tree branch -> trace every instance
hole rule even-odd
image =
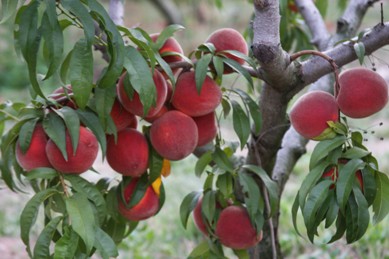
[[[312,35],[312,39],[311,41],[318,49],[322,50],[326,48],[331,35],[329,33],[326,27],[324,20],[316,6],[312,0],[295,0],[296,5],[298,8],[300,13],[304,19]]]
[[[124,5],[123,0],[110,0],[109,7],[109,15],[114,23],[117,25],[123,26],[124,22]]]
[[[169,25],[170,24],[183,24],[183,22],[182,17],[180,12],[176,7],[174,3],[170,0],[149,0],[163,15],[166,19]]]

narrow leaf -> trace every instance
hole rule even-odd
[[[205,79],[207,75],[208,67],[212,59],[212,54],[206,54],[200,58],[196,64],[195,70],[195,74],[196,88],[198,93],[201,93],[201,89],[204,83]]]
[[[221,147],[216,147],[214,153],[212,154],[212,158],[219,168],[226,171],[230,172],[234,172],[234,167],[232,163],[229,159],[227,155],[224,151],[219,148]]]
[[[315,147],[312,153],[309,166],[310,170],[315,167],[320,160],[324,158],[333,150],[340,146],[346,141],[346,137],[344,136],[338,136],[334,138],[329,140],[320,141]]]
[[[186,228],[188,219],[191,212],[192,212],[195,207],[197,203],[201,193],[196,191],[194,191],[185,196],[180,206],[180,216],[181,222],[184,228]]]
[[[65,160],[67,161],[68,157],[67,156],[66,147],[65,126],[63,121],[59,116],[52,112],[47,114],[47,115],[43,120],[43,126],[44,130],[49,137],[56,145],[60,150]]]
[[[38,237],[36,244],[34,248],[34,258],[44,259],[48,259],[52,258],[50,252],[50,245],[58,225],[63,218],[61,217],[63,216],[59,216],[54,218],[45,226],[43,230]]]
[[[354,49],[359,61],[360,65],[363,65],[365,53],[365,47],[363,42],[358,42],[354,44]]]
[[[36,124],[38,120],[38,118],[35,119],[31,120],[30,120],[25,123],[21,128],[19,134],[18,142],[23,153],[27,152],[27,151],[30,146],[31,140],[35,127]]]
[[[195,175],[199,178],[204,171],[207,166],[211,163],[212,159],[212,151],[207,151],[200,157],[196,163],[195,168]]]
[[[386,174],[380,173],[382,172],[377,172],[376,175],[377,192],[376,197],[373,204],[373,213],[374,211],[373,220],[373,224],[377,224],[384,219],[389,212],[389,180]]]
[[[64,235],[56,242],[55,246],[54,255],[54,259],[73,259],[75,256],[76,251],[78,246],[79,238],[79,237],[75,231],[68,227],[66,227],[65,230]]]
[[[249,119],[247,115],[240,105],[240,104],[235,101],[232,100],[231,102],[233,110],[233,127],[235,132],[238,136],[240,141],[240,146],[242,150],[246,144],[248,139],[250,135],[250,123]]]
[[[113,257],[117,257],[119,255],[118,252],[116,244],[108,234],[100,228],[96,228],[96,235],[95,246],[100,253],[104,259],[108,259]]]

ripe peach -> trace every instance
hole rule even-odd
[[[388,103],[388,86],[384,78],[375,72],[365,68],[354,68],[345,71],[339,75],[339,79],[340,89],[336,100],[341,111],[345,115],[352,118],[362,118],[367,117],[381,110]]]
[[[246,207],[233,205],[226,208],[221,211],[220,216],[216,225],[216,235],[219,239],[222,244],[233,249],[247,249],[255,245],[262,240],[262,230],[258,235],[257,232],[251,223]]]
[[[181,73],[176,82],[176,87],[172,97],[172,104],[175,108],[192,117],[196,117],[200,116],[205,115],[214,111],[221,101],[222,93],[218,85],[207,75],[202,86],[200,93],[196,90],[195,72],[192,71]]]
[[[136,130],[131,128],[127,128],[117,133],[117,143],[116,143],[113,135],[107,136],[107,150],[106,155],[108,164],[116,171],[122,174],[127,176],[138,177],[147,171],[148,164],[149,150],[147,141],[144,135]]]
[[[150,129],[150,140],[152,145],[161,156],[169,160],[179,160],[184,158],[193,152],[197,145],[198,141],[198,132],[196,124],[192,118],[179,111],[173,110],[174,111],[169,111],[153,122]]]
[[[148,186],[145,193],[143,197],[139,202],[139,203],[134,206],[130,208],[127,208],[122,199],[120,195],[118,198],[118,209],[120,214],[125,218],[131,221],[138,221],[146,219],[154,215],[158,212],[159,206],[159,198],[152,187],[153,186]],[[133,178],[128,185],[124,188],[124,198],[127,204],[129,202],[137,184],[138,180],[137,178]]]
[[[120,131],[128,127],[135,128],[137,127],[137,121],[136,116],[130,113],[126,110],[124,108],[121,104],[118,99],[116,99],[111,110],[110,114],[116,127],[117,131]]]
[[[322,91],[312,91],[305,94],[299,98],[292,108],[289,115],[291,123],[296,131],[301,135],[306,138],[310,139],[314,139],[320,136],[325,130],[329,128],[327,121],[338,121],[339,118],[338,107],[334,97],[330,94],[326,92]]]
[[[50,97],[56,101],[60,100],[59,103],[63,106],[67,106],[73,109],[77,109],[77,106],[75,102],[72,98],[67,98],[67,94],[68,95],[73,93],[71,84],[63,87],[59,87],[52,92],[50,96]],[[66,89],[66,93],[65,91]]]
[[[184,54],[183,50],[181,46],[175,38],[171,37],[165,41],[165,42],[161,48],[160,47],[159,52],[162,56],[164,53],[171,52],[175,52],[183,55]],[[167,55],[169,56],[164,56],[163,59],[168,63],[169,63],[181,61],[184,59],[181,56],[177,55]],[[155,42],[156,42],[160,34],[159,33],[155,33],[150,35],[151,39]]]
[[[152,123],[157,119],[159,118],[164,114],[169,111],[167,107],[166,106],[165,104],[159,111],[158,113],[152,116],[145,117],[145,120],[150,123]]]
[[[198,142],[198,146],[202,146],[208,143],[214,139],[216,137],[217,133],[217,129],[215,113],[211,111],[211,113],[201,116],[197,117],[193,117],[198,129],[198,137],[199,135]]]
[[[21,150],[19,140],[17,141],[16,146],[16,158],[20,166],[27,171],[37,168],[42,167],[52,167],[47,157],[46,152],[41,152],[44,151],[48,140],[48,138],[43,128],[42,124],[38,123],[35,127],[32,135],[30,145],[26,152],[24,154]]]
[[[248,55],[248,49],[246,41],[240,33],[234,29],[230,28],[223,28],[218,30],[217,30],[210,35],[206,41],[208,43],[212,43],[215,47],[217,52],[228,50],[233,50],[238,51],[244,54],[244,55]],[[224,54],[229,58],[234,60],[240,64],[244,64],[245,61],[242,59],[230,54]],[[224,74],[230,73],[233,71],[231,68],[225,68]]]
[[[66,162],[60,150],[52,140],[49,140],[46,146],[46,152],[49,160],[53,167],[57,170],[63,173],[70,174],[80,174],[88,170],[93,164],[97,156],[98,152],[98,142],[94,134],[85,127],[81,126],[79,130],[79,139],[77,148],[75,153],[73,153],[73,148],[69,132],[67,130],[65,135],[66,139],[66,150],[68,158]]]
[[[140,100],[139,94],[134,91],[133,97],[131,99],[126,92],[124,86],[124,80],[126,73],[125,73],[120,77],[119,82],[117,86],[117,91],[118,97],[120,102],[127,111],[135,115],[142,117],[151,116],[156,115],[163,105],[166,100],[167,94],[167,86],[166,81],[162,74],[156,69],[154,71],[153,78],[156,88],[156,103],[154,107],[153,105],[145,116],[144,116],[143,105]]]

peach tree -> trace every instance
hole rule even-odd
[[[309,170],[297,194],[291,213],[296,229],[300,210],[308,239],[313,242],[323,226],[334,231],[328,242],[334,242],[344,236],[349,244],[358,240],[366,233],[372,214],[374,224],[380,222],[389,211],[389,178],[379,169],[379,162],[363,144],[363,133],[348,126],[347,119],[368,117],[384,108],[388,100],[388,85],[379,74],[367,68],[352,69],[339,74],[340,67],[358,59],[363,65],[364,57],[389,44],[389,24],[381,18],[374,27],[358,33],[364,14],[376,1],[338,1],[338,8],[344,11],[338,20],[336,33],[330,34],[324,21],[329,2],[324,0],[253,0],[253,14],[246,39],[237,31],[228,27],[217,30],[186,56],[173,34],[185,28],[175,24],[168,26],[159,33],[151,34],[139,27],[123,27],[123,1],[111,0],[109,11],[98,0],[2,0],[2,21],[13,19],[16,50],[26,61],[30,82],[31,102],[27,104],[8,102],[0,104],[1,160],[1,179],[11,191],[24,192],[26,184],[34,194],[20,214],[20,235],[31,258],[87,258],[98,252],[103,258],[118,257],[117,245],[134,230],[139,222],[155,215],[162,209],[166,198],[162,179],[170,174],[170,161],[178,161],[193,153],[199,158],[193,168],[195,176],[206,176],[202,191],[189,192],[180,205],[180,219],[185,227],[191,213],[205,240],[192,251],[188,258],[224,258],[224,248],[229,247],[239,258],[282,258],[278,235],[280,201],[286,183],[294,166],[304,152],[309,139],[317,140],[317,144],[310,158]],[[113,180],[101,174],[100,180],[92,182],[81,174],[92,169],[99,153],[118,174]],[[35,242],[29,239],[40,207],[44,208],[44,226]],[[223,119],[230,119],[238,141],[234,142],[225,138],[219,126]],[[248,86],[237,88],[224,85],[225,74],[234,74],[246,79]],[[47,94],[42,81],[57,76],[63,81],[54,92]],[[81,32],[69,52],[63,51],[68,31]],[[293,97],[309,86],[310,90],[297,101],[288,115],[287,109]],[[97,66],[94,51],[102,53],[105,63],[104,69]],[[304,55],[311,55],[301,61],[297,59]],[[45,67],[44,74],[37,67]]]

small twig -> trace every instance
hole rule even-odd
[[[277,250],[275,237],[273,221],[271,216],[268,220],[269,224],[271,241],[272,245],[272,249],[273,259],[277,259]],[[264,198],[266,209],[269,214],[271,209],[268,193],[267,190],[264,184],[262,183],[261,185],[262,187]],[[254,151],[255,157],[257,161],[257,164],[261,165],[261,158],[257,147],[256,144],[253,144]]]
[[[339,81],[339,72],[338,67],[334,60],[335,59],[333,59],[327,55],[321,52],[313,50],[304,50],[295,53],[290,56],[290,60],[293,61],[297,59],[299,57],[305,55],[315,55],[321,57],[329,62],[333,69],[335,77],[334,93],[335,99],[337,96],[340,88]]]
[[[383,6],[383,2],[380,3],[381,11],[381,25],[384,26],[384,15]]]
[[[63,189],[66,197],[69,198],[70,196],[68,191],[67,188],[64,178],[62,174],[63,173],[59,173],[59,178]]]

